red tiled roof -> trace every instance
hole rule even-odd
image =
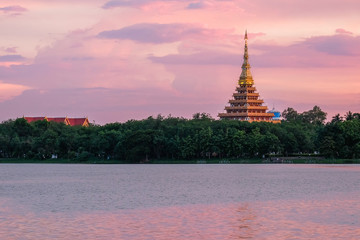
[[[54,121],[52,122],[63,123],[68,124],[66,120],[68,118],[62,117],[60,118],[47,118],[48,121]]]
[[[35,121],[44,120],[50,121],[52,122],[63,123],[67,125],[74,126],[89,126],[89,122],[87,118],[74,118],[60,117],[56,118],[40,117],[23,117],[30,123]]]
[[[73,126],[88,126],[89,124],[89,122],[87,118],[67,118],[70,125]]]
[[[45,117],[24,117],[24,119],[28,121],[30,123],[36,121],[40,121],[45,119]]]

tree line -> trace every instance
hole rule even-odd
[[[110,123],[102,126],[93,124],[89,127],[67,126],[63,123],[49,122],[45,120],[29,123],[23,118],[5,121],[0,124],[0,158],[8,158],[45,159],[53,158],[72,159],[80,161],[91,158],[100,159],[111,159],[125,161],[131,163],[145,162],[154,159],[182,159],[186,160],[212,158],[261,158],[270,154],[286,156],[305,154],[317,154],[330,158],[360,158],[360,114],[348,112],[344,117],[339,115],[334,116],[330,122],[325,123],[326,115],[317,105],[311,110],[300,113],[290,107],[282,113],[283,119],[280,124],[276,124],[264,122],[245,122],[234,120],[216,120],[206,113],[195,113],[192,119],[188,119],[169,116],[165,117],[160,115],[142,120],[130,120],[124,123]]]

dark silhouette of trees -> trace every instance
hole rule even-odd
[[[282,113],[282,116],[285,121],[289,121],[293,122],[301,120],[300,119],[300,115],[298,113],[295,109],[288,107],[290,108],[285,109]]]
[[[323,112],[318,106],[314,106],[313,109],[302,113],[301,116],[303,121],[307,123],[316,124],[324,124],[325,122],[327,113]]]
[[[325,123],[327,113],[323,112],[320,108],[319,106],[314,106],[312,110],[306,111],[302,113],[298,113],[297,111],[292,108],[287,108],[287,109],[283,111],[282,115],[285,121],[296,122],[296,121],[300,122],[301,121],[305,123],[316,124],[320,125]]]
[[[195,113],[192,119],[179,118],[170,116],[166,117],[160,115],[137,121],[131,120],[124,123],[111,123],[103,126],[93,125],[89,127],[67,126],[62,123],[39,121],[30,124],[23,118],[5,121],[0,124],[0,158],[22,158],[39,160],[53,158],[71,159],[79,162],[91,159],[116,159],[130,163],[149,162],[153,159],[182,160],[217,158],[260,158],[269,154],[275,154],[287,156],[297,154],[312,154],[317,153],[330,158],[360,158],[360,114],[349,112],[343,117],[338,114],[334,116],[330,122],[325,123],[326,115],[319,107],[315,106],[311,110],[299,113],[293,108],[286,109],[283,113],[284,120],[279,124],[260,122],[251,123],[232,120],[216,120],[206,113]]]

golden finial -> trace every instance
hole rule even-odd
[[[243,56],[244,61],[242,65],[242,71],[239,80],[239,85],[248,84],[253,84],[253,81],[252,76],[250,71],[250,67],[248,51],[248,45],[247,41],[248,39],[247,30],[246,28],[244,39],[245,39],[244,54],[244,58]]]

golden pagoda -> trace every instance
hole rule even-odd
[[[279,122],[273,120],[274,113],[267,113],[267,106],[263,106],[264,101],[261,99],[259,99],[259,94],[256,89],[254,85],[254,81],[251,74],[250,70],[249,55],[248,57],[247,30],[245,34],[244,61],[242,65],[242,70],[235,93],[233,93],[233,99],[229,100],[230,106],[225,106],[226,113],[219,113],[218,116],[221,119],[232,119],[236,120],[254,122],[252,121]]]

